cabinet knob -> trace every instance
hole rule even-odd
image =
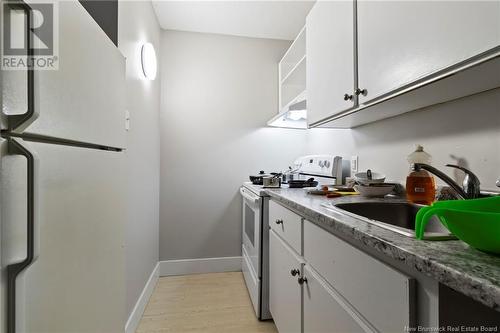
[[[344,100],[347,101],[351,100],[353,99],[353,95],[350,95],[346,93],[344,96]]]
[[[300,275],[300,273],[299,269],[292,269],[290,273],[291,273],[292,276],[297,276],[299,273]]]
[[[275,222],[277,225],[282,224],[283,224],[283,220],[279,219],[278,218]]]
[[[359,96],[360,95],[366,96],[367,95],[367,91],[366,89],[362,89],[358,88],[355,90],[355,94]]]
[[[307,278],[305,277],[300,277],[298,278],[298,282],[301,286],[302,285],[305,283],[307,284]]]

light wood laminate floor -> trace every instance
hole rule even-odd
[[[241,272],[229,272],[167,277],[160,278],[138,327],[136,333],[155,332],[172,332],[179,333],[183,332],[230,333],[277,333],[276,327],[272,321],[261,322],[257,320]]]

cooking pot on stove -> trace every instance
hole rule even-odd
[[[298,168],[292,169],[291,165],[289,168],[289,169],[282,174],[282,179],[283,183],[287,183],[290,181],[297,180],[298,174]]]
[[[263,185],[263,178],[266,177],[271,177],[277,175],[277,173],[273,173],[267,174],[263,171],[261,170],[258,175],[250,175],[249,178],[253,185]]]
[[[281,174],[279,173],[269,177],[263,177],[263,184],[264,188],[280,188],[281,186]]]

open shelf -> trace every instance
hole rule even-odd
[[[296,99],[306,88],[306,66],[305,55],[302,59],[294,68],[284,79],[281,83],[281,93],[280,95],[281,99],[280,101],[281,109],[292,101]]]
[[[280,77],[280,81],[284,81],[285,78],[290,75],[290,74],[301,60],[305,57],[306,51],[305,26],[300,32],[283,57],[279,64]]]
[[[295,65],[285,77],[284,76],[280,83],[282,84],[282,85],[294,80],[294,78],[296,82],[298,77],[301,83],[303,82],[302,77],[303,79],[302,73],[302,71],[305,76],[306,62],[306,56],[304,55]]]
[[[306,94],[306,39],[305,27],[303,27],[290,47],[284,55],[278,65],[279,73],[279,97],[278,114],[268,121],[268,126],[307,129]]]

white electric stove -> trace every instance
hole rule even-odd
[[[245,182],[240,189],[243,200],[242,207],[242,219],[243,223],[242,232],[242,269],[244,277],[257,317],[261,320],[272,319],[269,309],[269,229],[268,220],[269,198],[262,185],[254,185],[250,182]],[[297,180],[306,180],[313,177],[320,185],[341,185],[349,171],[349,165],[338,156],[328,155],[310,155],[297,158],[292,167],[297,170]],[[284,183],[283,188],[288,186]]]
[[[349,161],[343,160],[341,156],[327,155],[308,155],[297,158],[295,161],[292,168],[297,170],[299,180],[305,180],[309,178],[313,178],[320,184],[317,186],[326,185],[341,185],[345,183],[345,177],[350,175],[350,165]]]

